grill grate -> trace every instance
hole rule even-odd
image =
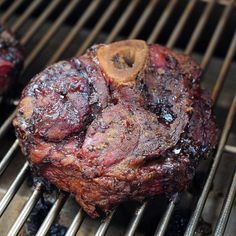
[[[222,4],[223,11],[219,19],[210,41],[200,63],[203,69],[207,68],[220,39],[225,29],[230,16],[235,6],[236,1],[232,0],[209,0],[204,2],[204,9],[190,38],[184,51],[188,56],[192,53],[201,36],[216,5]],[[223,153],[228,152],[236,155],[236,146],[232,145],[226,145],[229,134],[230,135],[236,109],[236,93],[229,109],[227,116],[222,132],[218,148],[205,183],[204,187],[193,212],[185,232],[185,236],[193,236],[201,216]],[[25,69],[28,69],[66,20],[83,1],[81,0],[71,0],[60,14],[56,18],[52,23],[50,28],[42,38],[37,43],[31,52],[27,55],[25,63]],[[59,47],[49,59],[47,64],[51,64],[59,59],[67,49],[72,42],[104,1],[105,0],[95,0],[90,2],[82,15],[77,20]],[[92,44],[95,40],[114,13],[124,1],[120,0],[114,0],[109,2],[102,15],[87,36],[75,54],[76,55],[82,54],[88,46]],[[223,88],[224,83],[234,57],[236,49],[236,31],[235,31],[211,94],[212,99],[215,105]],[[229,218],[236,192],[236,172],[234,169],[234,174],[223,204],[222,209],[215,227],[215,235],[223,235]],[[43,193],[43,187],[41,183],[38,183],[9,232],[9,236],[17,235],[20,231],[32,210],[35,205]],[[168,47],[173,48],[180,37],[189,18],[194,10],[196,5],[203,2],[196,0],[189,0],[173,30],[166,44]],[[105,39],[104,42],[108,43],[117,38],[142,1],[140,0],[131,0]],[[27,45],[35,34],[60,4],[62,0],[51,1],[44,11],[35,19],[30,27],[21,40],[22,45]],[[150,43],[156,42],[174,11],[176,7],[181,1],[173,0],[169,0],[158,20],[146,40]],[[0,217],[5,211],[26,177],[29,170],[29,165],[26,161],[0,202]],[[138,20],[126,38],[135,38],[139,36],[149,19],[154,10],[162,2],[159,0],[152,0],[147,2]],[[37,236],[46,235],[50,227],[68,199],[68,194],[61,192],[37,233]],[[158,225],[154,235],[159,236],[164,235],[166,231],[175,208],[175,203],[180,196],[177,194],[167,207]],[[130,236],[134,235],[148,207],[148,202],[145,202],[138,206],[125,232],[125,236]],[[14,32],[17,32],[33,14],[44,1],[42,0],[32,1],[25,11],[15,21],[11,27]],[[18,142],[16,139],[0,162],[0,175],[2,175],[12,159],[18,147]],[[86,216],[80,208],[68,229],[66,236],[76,235],[83,221]],[[8,22],[20,6],[26,2],[26,0],[18,0],[11,3],[0,17],[1,21]],[[105,235],[118,209],[115,209],[99,227],[95,236],[100,236]],[[2,140],[10,128],[15,112],[14,110],[3,123],[0,128],[0,137]],[[7,3],[3,0],[0,3],[0,7]]]

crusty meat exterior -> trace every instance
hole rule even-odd
[[[102,212],[107,213],[116,205],[127,200],[142,200],[163,193],[169,193],[182,190],[192,178],[200,160],[207,157],[216,146],[217,138],[217,130],[211,109],[211,102],[208,96],[200,88],[200,82],[201,70],[194,60],[184,55],[172,51],[159,45],[146,45],[144,41],[130,40],[108,45],[100,45],[91,47],[86,54],[78,58],[62,61],[50,66],[33,78],[24,90],[17,111],[16,117],[13,122],[22,150],[28,157],[33,170],[63,190],[74,194],[78,202],[91,217],[98,217]],[[109,60],[114,45],[118,52],[112,59],[115,68],[110,70],[104,59]],[[136,57],[135,50],[142,50],[147,55],[141,60]],[[127,76],[119,80],[119,70],[127,70]],[[134,65],[136,60],[144,65],[142,67]],[[138,44],[132,50],[132,44]]]
[[[18,41],[17,41],[12,33],[2,25],[0,25],[0,95],[7,92],[7,91],[10,87],[17,79],[20,73],[23,66],[23,56],[21,46],[20,46]]]

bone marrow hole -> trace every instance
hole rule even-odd
[[[112,61],[115,68],[116,67],[118,69],[123,69],[132,68],[134,66],[135,60],[134,53],[129,52],[131,51],[127,51],[125,52],[121,52],[116,54],[112,57]]]

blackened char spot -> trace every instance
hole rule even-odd
[[[161,104],[151,105],[149,109],[158,116],[158,118],[159,122],[160,122],[167,125],[171,124],[176,118],[176,116],[172,110],[171,111],[171,106],[166,104],[163,104],[159,103]]]

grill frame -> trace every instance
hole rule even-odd
[[[201,65],[205,70],[212,56],[232,10],[235,6],[235,0],[219,0],[208,1],[184,52],[189,55],[193,52],[195,46],[216,4],[223,4],[224,8],[215,30],[202,59]],[[201,215],[223,152],[228,152],[236,154],[236,146],[226,145],[236,110],[236,93],[227,116],[218,147],[211,168],[200,197],[186,229],[185,236],[192,236],[196,229],[197,224]],[[52,24],[50,29],[26,58],[25,67],[29,67],[33,61],[70,14],[77,5],[80,4],[81,0],[73,0],[68,3],[66,8]],[[64,39],[60,49],[52,55],[47,64],[50,64],[58,60],[79,31],[90,18],[102,0],[95,0],[90,3],[87,9],[72,28],[68,36]],[[214,103],[217,101],[225,79],[228,72],[236,50],[236,31],[231,41],[214,87],[211,96]],[[121,2],[121,0],[113,0],[105,10],[103,15],[95,25],[84,42],[76,53],[77,56],[82,54],[87,47],[93,43],[95,37],[99,34],[106,23]],[[37,184],[30,198],[12,227],[8,235],[17,235],[40,196],[42,194],[43,188],[41,184]],[[217,223],[216,228],[215,235],[223,235],[227,222],[235,195],[235,173],[231,185],[227,194],[225,202],[222,207],[222,213]],[[173,48],[180,35],[187,20],[199,0],[191,0],[186,6],[167,42],[168,47]],[[0,216],[2,215],[23,181],[29,169],[29,165],[27,161],[0,202]],[[67,194],[61,192],[40,228],[36,236],[45,235],[67,199]],[[178,3],[177,0],[170,0],[160,17],[147,40],[150,44],[154,42],[162,31],[175,7]],[[116,38],[135,9],[141,0],[132,0],[117,22],[112,30],[106,39],[106,43],[109,43]],[[32,26],[27,33],[21,40],[22,45],[26,44],[41,25],[46,21],[48,17],[62,0],[55,0],[50,3],[48,7],[34,22]],[[155,6],[159,4],[159,0],[151,0],[147,5],[138,21],[133,29],[127,38],[135,38],[143,28]],[[160,236],[165,234],[169,222],[175,208],[175,203],[179,196],[177,195],[169,204],[154,234]],[[138,207],[124,235],[133,236],[147,207],[147,201]],[[35,9],[41,4],[42,0],[38,0],[33,2],[12,26],[14,32],[18,30],[30,16]],[[0,163],[0,175],[5,171],[18,147],[18,142],[16,139]],[[83,221],[85,215],[80,208],[67,232],[66,236],[75,235]],[[20,0],[13,3],[0,18],[1,21],[7,21],[15,11],[25,0]],[[96,236],[101,236],[105,234],[116,210],[115,209],[99,227]],[[15,115],[15,109],[0,127],[0,138],[3,138],[8,129],[10,128],[12,120]],[[4,4],[5,0],[1,0],[0,5]]]

